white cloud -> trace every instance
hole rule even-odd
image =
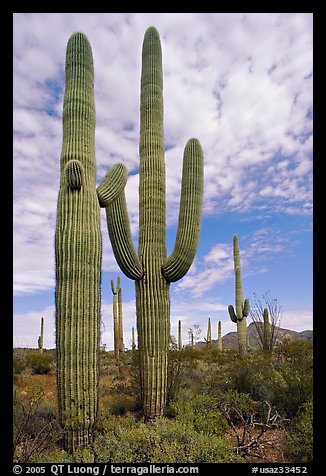
[[[84,31],[92,44],[95,69],[95,95],[97,119],[96,146],[98,182],[115,162],[122,161],[130,170],[138,167],[139,115],[141,48],[144,32],[149,25],[154,24],[160,32],[163,53],[165,128],[165,143],[174,146],[166,153],[167,175],[167,225],[175,224],[178,218],[183,148],[190,137],[197,136],[202,143],[205,159],[204,214],[238,210],[243,211],[268,205],[270,211],[292,214],[310,214],[312,198],[312,139],[312,14],[292,13],[284,14],[123,14],[15,13],[14,18],[13,59],[14,71],[14,267],[15,293],[47,289],[53,285],[53,244],[62,134],[61,115],[63,98],[65,49],[68,38],[75,31]],[[138,229],[138,174],[129,178],[126,192],[132,231],[135,237]],[[116,269],[110,246],[105,244],[104,269]],[[201,273],[210,285],[219,281],[219,275],[208,269]],[[103,240],[108,241],[105,220],[101,217]],[[190,286],[195,277],[191,276],[181,286]],[[224,272],[229,273],[229,265],[224,263]],[[41,206],[37,212],[33,208],[33,203]]]

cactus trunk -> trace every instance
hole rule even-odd
[[[121,286],[118,292],[118,319],[119,339],[119,353],[124,352],[123,332],[123,323],[122,304],[122,291]]]
[[[44,319],[42,316],[41,321],[41,329],[40,336],[38,338],[38,346],[40,353],[43,353],[43,349],[44,333]]]
[[[120,346],[120,340],[119,319],[119,315],[118,308],[119,304],[117,300],[117,297],[119,293],[120,289],[120,277],[118,277],[117,281],[117,285],[115,289],[113,280],[111,280],[111,288],[113,295],[113,319],[114,341],[114,354],[115,358],[119,358]]]
[[[263,335],[263,349],[266,353],[271,352],[272,346],[271,331],[270,326],[268,309],[264,307],[263,315],[263,319],[264,325],[263,323],[264,328]]]
[[[221,321],[218,321],[218,334],[217,347],[218,353],[222,353],[222,343],[221,326]]]
[[[133,326],[132,329],[132,350],[134,351],[136,349],[135,338],[135,331]]]
[[[228,308],[231,320],[237,324],[237,331],[239,354],[242,357],[246,355],[248,346],[247,337],[247,329],[246,318],[249,314],[250,308],[248,298],[243,302],[242,280],[241,275],[240,252],[238,243],[238,239],[237,235],[233,235],[233,251],[234,259],[235,281],[235,290],[236,308],[236,312],[231,304]]]
[[[211,321],[209,317],[208,319],[208,326],[207,330],[206,345],[207,347],[211,347],[212,342],[211,331]]]
[[[178,350],[181,351],[182,349],[182,343],[181,326],[181,320],[179,320],[178,323]]]
[[[55,239],[56,287],[55,298],[56,312],[57,386],[59,417],[60,423],[64,431],[63,445],[66,450],[73,451],[77,448],[84,448],[93,441],[98,407],[100,324],[100,293],[102,242],[100,227],[100,207],[96,187],[95,132],[94,73],[92,51],[88,40],[84,34],[79,32],[73,34],[68,41],[66,53],[66,71],[63,111],[63,139],[60,163],[60,186],[57,205],[57,217]],[[107,175],[101,186],[108,204],[120,194],[126,182],[126,171],[124,165],[118,164]]]
[[[170,298],[169,294],[170,282],[176,281],[185,275],[192,263],[198,244],[202,205],[203,183],[203,157],[201,147],[197,139],[191,139],[185,147],[178,231],[174,250],[168,259],[166,255],[166,190],[163,119],[163,80],[161,46],[158,32],[153,26],[146,30],[143,44],[142,57],[140,123],[140,137],[139,222],[138,257],[134,249],[131,237],[129,221],[124,193],[111,206],[106,207],[108,230],[114,253],[119,266],[126,275],[135,280],[138,341],[140,364],[141,394],[145,418],[150,419],[163,415],[166,401],[167,381],[167,359],[170,330]]]

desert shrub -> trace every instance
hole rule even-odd
[[[26,353],[21,349],[14,349],[13,354],[13,375],[16,376],[21,374],[27,367],[28,363],[28,359]]]
[[[277,344],[275,351],[275,359],[274,366],[280,378],[278,382],[274,382],[275,402],[281,411],[289,418],[294,418],[301,406],[312,398],[313,390],[313,363],[312,342],[301,339],[286,341]]]
[[[185,425],[189,425],[198,433],[210,435],[224,435],[228,427],[227,422],[218,407],[218,403],[217,399],[208,395],[198,395],[193,398],[171,403],[170,407],[174,414],[177,421]]]
[[[313,461],[313,404],[311,400],[301,406],[296,417],[293,421],[288,436],[288,445],[286,449],[286,455],[292,459],[295,463],[307,463]]]
[[[55,406],[44,402],[44,390],[35,386],[29,395],[26,391],[20,392],[14,388],[13,409],[13,437],[14,459],[17,462],[26,462],[33,461],[39,457],[46,450],[50,447],[58,440],[60,432]]]
[[[114,421],[103,435],[99,435],[93,447],[96,462],[131,463],[144,463],[221,462],[232,462],[238,460],[227,439],[218,436],[214,436],[196,432],[192,425],[163,418],[156,422],[146,424],[142,421],[136,422],[129,418],[123,418],[113,417]]]
[[[54,368],[55,366],[55,361],[54,356],[50,353],[44,352],[42,353],[36,352],[32,353],[28,356],[28,365],[31,369],[34,374],[47,374],[51,372]]]

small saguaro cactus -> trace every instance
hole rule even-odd
[[[263,335],[263,349],[266,353],[271,352],[272,348],[271,330],[270,326],[268,309],[264,307],[263,316],[263,323],[264,328]]]
[[[203,186],[203,155],[201,145],[197,139],[189,139],[184,150],[179,219],[175,246],[171,255],[167,258],[166,241],[166,181],[164,151],[162,54],[159,34],[155,27],[149,27],[145,33],[142,50],[141,95],[140,104],[140,142],[139,147],[140,161],[139,184],[139,223],[138,256],[133,245],[124,191],[119,198],[106,208],[108,230],[114,254],[118,264],[126,276],[135,280],[138,345],[140,360],[140,372],[141,394],[144,415],[146,420],[162,416],[166,405],[168,352],[170,335],[170,298],[169,293],[170,283],[180,280],[188,271],[193,261],[198,245],[202,208]]]
[[[217,347],[218,353],[222,353],[222,342],[221,325],[221,321],[218,321],[218,334]]]
[[[72,35],[67,42],[65,72],[65,86],[62,121],[63,125],[63,137],[60,164],[60,185],[57,204],[57,216],[55,236],[55,259],[56,273],[55,306],[57,364],[57,386],[59,419],[63,432],[63,447],[69,452],[86,447],[93,442],[98,410],[100,325],[100,291],[102,248],[102,239],[100,229],[100,206],[107,206],[119,196],[126,183],[127,171],[124,165],[117,164],[111,168],[101,183],[99,193],[96,187],[95,133],[94,73],[92,50],[89,41],[83,33],[77,32]]]
[[[119,296],[120,288],[120,275],[117,279],[117,284],[115,289],[114,285],[114,281],[112,279],[111,282],[111,288],[113,295],[113,318],[114,340],[114,354],[117,359],[119,357],[120,347],[120,325],[119,321],[120,311],[118,311],[119,304],[120,304],[117,299],[118,294]]]
[[[41,321],[41,329],[40,336],[38,338],[38,346],[40,353],[43,353],[43,349],[44,333],[44,319],[42,316]]]
[[[207,336],[205,340],[206,342],[206,346],[209,347],[212,345],[211,328],[211,321],[209,317],[208,319],[208,325],[207,332]]]
[[[181,325],[181,320],[178,320],[178,350],[181,351],[182,349],[182,342]]]
[[[134,351],[136,349],[135,336],[135,330],[133,326],[132,329],[132,350]]]
[[[248,316],[250,309],[249,301],[247,298],[243,302],[242,280],[241,276],[240,253],[237,235],[233,235],[233,240],[234,269],[235,273],[235,292],[236,310],[234,310],[234,306],[230,305],[228,307],[229,314],[232,321],[237,324],[237,331],[239,354],[241,357],[247,355],[247,332],[246,317]]]

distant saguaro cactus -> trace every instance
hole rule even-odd
[[[242,280],[241,276],[240,253],[237,235],[233,235],[233,251],[234,259],[235,281],[235,290],[236,312],[233,306],[229,304],[228,309],[231,320],[237,324],[237,330],[239,353],[241,357],[247,355],[247,332],[246,317],[248,316],[250,309],[249,301],[247,298],[243,302]]]
[[[59,414],[59,420],[63,430],[63,447],[69,451],[84,447],[93,442],[98,406],[100,323],[100,291],[102,244],[100,228],[100,206],[107,206],[120,195],[128,177],[126,169],[122,164],[117,164],[107,173],[98,190],[96,188],[95,131],[94,74],[92,51],[88,39],[83,33],[77,32],[70,37],[66,48],[65,87],[62,121],[63,125],[63,138],[60,165],[60,186],[57,204],[57,216],[55,238],[55,254],[56,276],[55,305],[57,364],[57,387]]]
[[[159,34],[155,27],[149,27],[145,34],[142,51],[141,95],[140,110],[140,133],[139,222],[138,257],[132,241],[124,191],[120,195],[119,199],[106,208],[108,229],[113,251],[119,266],[126,276],[135,280],[138,341],[140,361],[141,396],[145,418],[149,419],[162,416],[166,404],[167,386],[167,360],[170,332],[170,302],[169,291],[170,283],[181,279],[188,271],[193,261],[198,243],[202,209],[203,183],[203,155],[200,143],[197,139],[191,139],[187,142],[184,152],[180,207],[178,228],[175,246],[171,255],[167,258],[166,245],[166,186],[164,152],[162,55]]]
[[[114,338],[114,354],[117,359],[119,357],[120,347],[120,321],[119,323],[120,312],[121,311],[117,309],[120,307],[120,302],[118,302],[117,297],[119,294],[121,288],[120,287],[120,275],[117,279],[117,284],[115,289],[113,280],[111,280],[111,288],[113,295],[113,316]]]
[[[135,336],[135,331],[133,326],[132,329],[132,350],[135,350],[136,349]]]
[[[41,321],[41,329],[40,336],[38,338],[38,347],[40,351],[40,353],[43,353],[43,349],[44,333],[44,319],[42,316]]]
[[[212,345],[211,327],[211,322],[210,318],[208,318],[208,322],[207,335],[205,340],[206,342],[206,346],[209,347]]]
[[[182,342],[181,325],[181,320],[178,320],[178,350],[181,351],[182,349]]]
[[[222,342],[221,325],[221,321],[218,321],[218,334],[217,347],[218,353],[222,353],[223,348],[222,346]]]

